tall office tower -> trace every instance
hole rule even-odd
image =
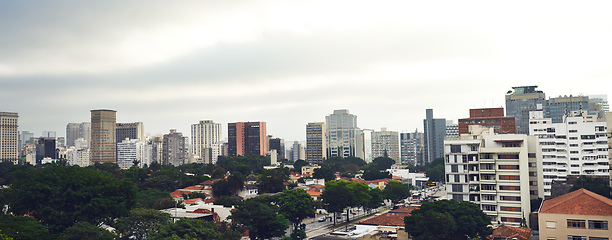
[[[453,120],[446,120],[446,131],[445,138],[448,139],[458,139],[459,137],[459,135],[458,124],[455,124]]]
[[[91,110],[91,145],[90,158],[91,164],[102,163],[116,163],[116,111],[112,110],[100,109],[98,110]]]
[[[169,134],[165,134],[163,137],[162,152],[162,162],[165,164],[171,164],[177,166],[187,163],[188,155],[187,143],[188,143],[187,137],[183,137],[182,133],[176,132],[176,129],[171,129]]]
[[[144,126],[142,122],[134,122],[132,123],[116,123],[116,139],[117,143],[119,143],[126,139],[137,139],[144,143],[145,139]]]
[[[24,146],[26,145],[24,144],[30,140],[30,139],[34,138],[34,133],[32,133],[28,131],[21,131],[20,133],[20,137],[21,145]]]
[[[306,157],[306,152],[304,146],[297,141],[294,141],[294,142],[290,151],[289,150],[289,154],[290,152],[288,160],[294,162],[298,160],[304,160]]]
[[[371,142],[372,158],[375,159],[379,157],[388,157],[394,160],[397,165],[401,163],[400,159],[399,136],[398,132],[393,131],[389,131],[385,128],[381,128],[381,131],[376,131],[372,132],[371,137]]]
[[[221,141],[222,135],[222,125],[219,123],[215,123],[211,120],[204,120],[196,124],[191,124],[191,154],[195,156],[200,159],[203,163],[215,163],[218,158],[218,151],[213,152],[213,145]]]
[[[423,120],[424,124],[424,154],[423,165],[431,162],[437,158],[444,158],[444,139],[446,135],[446,119],[433,119],[433,109],[426,109],[426,119]]]
[[[89,148],[91,145],[91,123],[89,122],[83,122],[80,124],[79,135],[80,137],[87,141]]]
[[[137,161],[136,167],[143,167],[143,153],[144,143],[137,139],[124,139],[123,141],[117,144],[117,163],[121,169],[126,169],[130,168],[135,165],[134,161]]]
[[[55,135],[57,135],[55,131],[43,131],[42,134],[41,138],[42,137],[50,137],[54,138],[58,137]]]
[[[506,116],[516,118],[516,132],[519,134],[529,134],[529,112],[536,110],[543,110],[545,114],[548,114],[546,96],[542,91],[536,90],[537,86],[521,86],[517,87],[511,87],[514,88],[505,95],[506,107]]]
[[[500,134],[516,134],[516,117],[508,117],[504,116],[504,108],[499,108],[492,108],[470,109],[469,118],[459,119],[459,134],[465,134],[469,133],[469,126],[474,125],[480,125],[485,127],[494,128],[494,132]]]
[[[587,175],[610,176],[609,169],[610,165],[608,152],[607,123],[595,121],[597,117],[591,116],[586,112],[570,112],[562,123],[552,123],[551,118],[544,118],[542,111],[535,111],[531,113],[530,126],[530,135],[539,137],[539,142],[542,148],[543,161],[544,195],[547,197],[551,196],[551,186],[553,181],[558,182],[565,182],[569,175]]]
[[[56,150],[56,139],[52,137],[40,137],[42,138],[38,138],[36,145],[36,159],[37,163],[41,163],[39,162],[44,158],[57,159]]]
[[[18,164],[18,155],[19,151],[18,146],[19,146],[18,141],[18,114],[10,112],[0,112],[0,161],[10,161],[14,164]]]
[[[401,164],[406,165],[413,165],[411,166],[419,165],[419,162],[422,162],[423,154],[422,143],[423,137],[423,133],[419,132],[415,130],[415,132],[411,133],[400,133],[400,149],[401,155],[400,153]]]
[[[66,126],[66,146],[69,147],[75,146],[75,140],[79,138],[82,138],[82,136],[80,136],[80,132],[81,124],[79,123],[68,123]]]
[[[478,204],[485,214],[491,217],[491,222],[494,226],[500,224],[514,226],[520,226],[524,218],[529,226],[529,219],[528,214],[532,212],[530,200],[543,197],[542,178],[541,170],[542,164],[542,153],[536,136],[529,136],[522,134],[496,134],[481,126],[475,125],[470,127],[470,133],[461,136],[459,140],[445,140],[445,167],[447,198],[459,201],[468,201]]]
[[[235,156],[249,154],[253,154],[265,156],[268,148],[267,146],[266,122],[237,122],[235,123],[228,123],[228,152],[229,156]]]
[[[546,116],[547,118],[551,118],[553,123],[562,123],[564,115],[571,111],[575,111],[588,110],[589,104],[589,98],[585,96],[573,96],[560,96],[556,98],[549,98],[548,103],[547,109],[548,113]]]
[[[272,138],[272,136],[270,134],[269,137],[270,135],[268,147],[269,145],[269,150],[276,150],[277,155],[277,159],[285,159],[285,144],[284,139],[278,138]]]
[[[325,159],[327,155],[326,152],[326,124],[323,122],[312,122],[307,124],[306,129],[306,161],[310,164],[321,164]]]
[[[351,156],[364,159],[365,155],[363,131],[357,127],[357,116],[349,113],[349,111],[345,109],[334,110],[333,114],[326,116],[327,138],[326,137],[327,153],[327,157],[340,157],[345,158]]]

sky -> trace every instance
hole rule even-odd
[[[612,83],[612,2],[603,1],[249,1],[0,1],[0,111],[19,112],[19,130],[33,132],[37,137],[44,131],[56,131],[58,136],[65,136],[66,123],[90,121],[90,109],[116,109],[118,122],[143,122],[147,133],[151,135],[167,133],[173,128],[189,137],[190,126],[202,120],[211,120],[224,124],[241,121],[266,121],[268,134],[290,141],[305,140],[305,127],[308,122],[321,122],[336,109],[347,109],[358,117],[358,126],[367,129],[387,128],[394,131],[422,131],[426,108],[434,109],[434,117],[454,120],[469,117],[469,108],[505,107],[504,94],[514,86],[536,85],[549,96],[569,95],[610,94]]]

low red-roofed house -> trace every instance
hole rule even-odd
[[[408,239],[408,234],[404,229],[404,217],[409,216],[412,210],[417,209],[413,207],[406,207],[393,210],[388,212],[357,223],[355,231],[352,232],[357,235],[361,235],[360,237],[356,237],[356,239]]]
[[[182,200],[184,200],[183,195],[190,195],[188,194],[192,192],[186,191],[176,190],[176,191],[169,193],[173,199],[177,201]]]
[[[580,189],[549,200],[544,201],[538,215],[539,231],[539,238],[543,240],[549,240],[553,239],[560,240],[571,240],[575,239],[584,240],[597,240],[610,239],[612,232],[608,225],[612,220],[612,199],[607,198],[592,192],[585,189]]]
[[[184,204],[191,204],[189,205],[195,204],[199,204],[204,203],[203,199],[199,198],[194,198],[192,199],[188,199],[183,201]]]
[[[512,239],[521,240],[530,240],[532,239],[531,234],[531,230],[530,228],[522,227],[515,227],[504,225],[500,226],[495,229],[494,230],[492,235],[488,237],[488,239],[495,240],[514,240]]]

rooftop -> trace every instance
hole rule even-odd
[[[582,188],[580,189],[543,202],[540,213],[564,214],[585,215],[589,215],[612,216],[612,199],[607,198]]]

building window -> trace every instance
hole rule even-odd
[[[509,207],[501,206],[500,209],[500,211],[506,211],[517,212],[521,212],[521,208],[519,207]]]
[[[600,221],[594,220],[590,220],[588,221],[589,225],[589,229],[598,229],[607,230],[608,228],[608,221]]]
[[[520,186],[501,186],[499,187],[501,191],[502,190],[515,191],[519,191],[520,190]]]
[[[556,221],[546,221],[546,228],[550,228],[555,229],[556,227]]]
[[[501,217],[501,221],[504,222],[514,222],[519,223],[523,220],[521,218],[517,218],[505,217]]]
[[[517,154],[499,154],[498,157],[498,159],[519,159],[519,155]]]
[[[517,196],[500,196],[500,200],[503,201],[521,201],[521,197]]]
[[[586,228],[585,221],[586,220],[579,220],[571,219],[567,219],[567,227],[570,228]]]
[[[589,240],[609,240],[609,238],[605,237],[589,237]]]
[[[568,240],[587,240],[586,236],[576,236],[568,235]]]
[[[451,153],[460,153],[461,151],[461,145],[452,145],[450,146],[451,150]]]
[[[496,205],[482,205],[482,210],[485,211],[496,211]]]
[[[501,180],[520,180],[520,177],[517,175],[500,175],[499,178]]]
[[[519,169],[519,166],[517,165],[498,165],[498,169],[502,170],[505,169],[510,170],[514,170]]]

